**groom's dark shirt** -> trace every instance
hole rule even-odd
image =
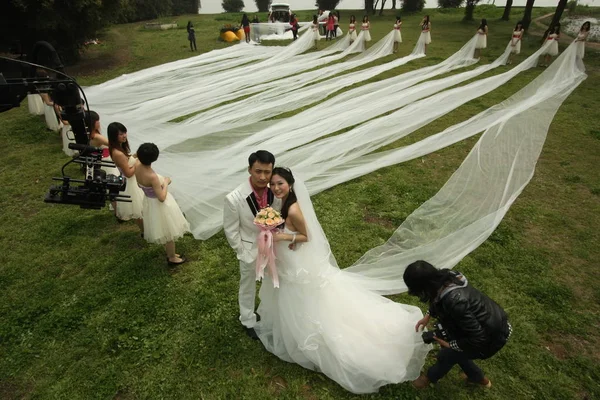
[[[254,216],[259,212],[261,208],[260,207],[256,198],[254,191],[246,198],[246,200]],[[272,192],[270,188],[266,187],[267,193],[267,206],[271,206],[273,202],[274,198],[273,192]]]

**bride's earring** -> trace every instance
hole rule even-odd
[[[290,187],[290,193],[294,192],[293,191],[293,187]]]

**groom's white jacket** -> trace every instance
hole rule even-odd
[[[226,196],[223,213],[223,224],[225,234],[230,245],[236,252],[238,260],[249,264],[255,262],[257,255],[257,249],[256,240],[259,232],[259,228],[253,224],[254,217],[260,209],[249,181],[249,179]],[[277,210],[281,210],[281,200],[274,197],[270,189],[267,188],[268,192],[268,203]]]

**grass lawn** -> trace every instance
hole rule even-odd
[[[26,105],[0,115],[0,180],[5,188],[0,193],[0,294],[0,399],[105,399],[348,399],[352,398],[397,399],[557,399],[600,399],[600,244],[600,126],[597,118],[600,107],[600,56],[588,50],[585,61],[589,78],[566,100],[553,121],[533,179],[492,236],[457,266],[473,283],[507,309],[515,331],[508,345],[496,356],[480,363],[495,385],[488,391],[463,387],[456,368],[435,387],[416,393],[408,383],[389,386],[370,396],[353,396],[321,374],[279,360],[245,335],[237,320],[238,266],[222,232],[203,243],[188,236],[178,242],[178,250],[192,260],[176,270],[167,268],[162,247],[149,245],[140,238],[135,223],[117,224],[109,210],[89,211],[70,206],[43,204],[43,196],[66,160],[59,135],[48,133],[42,119],[28,115]],[[438,191],[460,164],[476,141],[475,137],[423,158],[380,170],[314,196],[315,208],[341,266],[350,265],[369,249],[384,242],[411,212]],[[122,74],[230,45],[217,40],[219,26],[241,20],[240,15],[195,15],[164,19],[179,22],[180,30],[145,31],[142,23],[110,27],[100,38],[103,43],[85,52],[81,63],[69,69],[84,86],[99,83]],[[381,79],[442,61],[462,46],[475,32],[478,23],[462,23],[462,10],[445,12],[430,10],[433,40],[427,56],[372,79]],[[387,148],[405,145],[442,130],[504,100],[542,72],[539,68],[524,72],[500,88],[461,107]],[[480,63],[489,63],[501,54],[523,9],[514,8],[511,22],[498,21],[503,10],[481,5],[475,12],[475,18],[488,17],[490,35]],[[409,54],[418,38],[420,15],[403,15],[403,40],[399,56]],[[395,13],[372,17],[372,44],[391,30]],[[195,23],[198,53],[190,53],[184,27],[189,19]],[[520,61],[540,47],[539,37],[525,37]],[[393,299],[417,305],[414,298],[399,294]],[[534,18],[553,11],[549,9],[534,9]],[[351,11],[342,11],[343,30]],[[310,12],[298,12],[301,21],[309,20]],[[493,75],[513,67],[507,65],[487,74]],[[397,54],[377,62],[391,61]],[[431,352],[427,364],[435,362]]]

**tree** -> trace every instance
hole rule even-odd
[[[425,4],[425,0],[404,0],[402,4],[402,10],[405,12],[419,12],[423,9]]]
[[[271,3],[271,0],[255,0],[256,5],[258,9],[258,12],[267,12],[269,11],[269,7]]]
[[[556,26],[560,21],[562,15],[567,5],[567,0],[559,0],[558,4],[557,6],[551,23],[550,26]]]
[[[380,16],[383,15],[384,5],[385,7],[386,1],[387,0],[382,0],[382,2],[379,14]]]
[[[479,0],[468,0],[466,1],[465,14],[463,20],[468,21],[472,21],[473,19],[473,15],[475,7]]]
[[[438,6],[441,8],[459,8],[462,4],[464,0],[438,0]]]
[[[510,16],[511,9],[513,1],[514,0],[507,0],[506,3],[504,10],[503,16],[500,18],[503,20],[508,21]]]
[[[396,10],[394,9],[396,9],[397,1],[398,0],[392,0],[392,9]]]
[[[369,14],[373,12],[374,8],[374,0],[365,0],[365,9],[364,7],[365,14]]]
[[[242,10],[245,6],[243,0],[223,0],[222,3],[222,7],[225,11],[226,12],[241,12]]]
[[[527,0],[523,18],[522,19],[524,29],[527,31],[531,22],[531,18],[532,10],[535,0]]]
[[[548,27],[545,31],[543,36],[543,40],[545,40],[548,35],[550,28],[556,26],[560,21],[563,12],[567,5],[567,0],[559,0],[559,2],[555,10],[555,13],[551,22]]]
[[[316,3],[319,9],[324,10],[334,10],[337,6],[339,4],[340,0],[317,0]]]
[[[171,11],[173,15],[190,14],[197,14],[200,6],[199,0],[171,0],[172,4]]]

